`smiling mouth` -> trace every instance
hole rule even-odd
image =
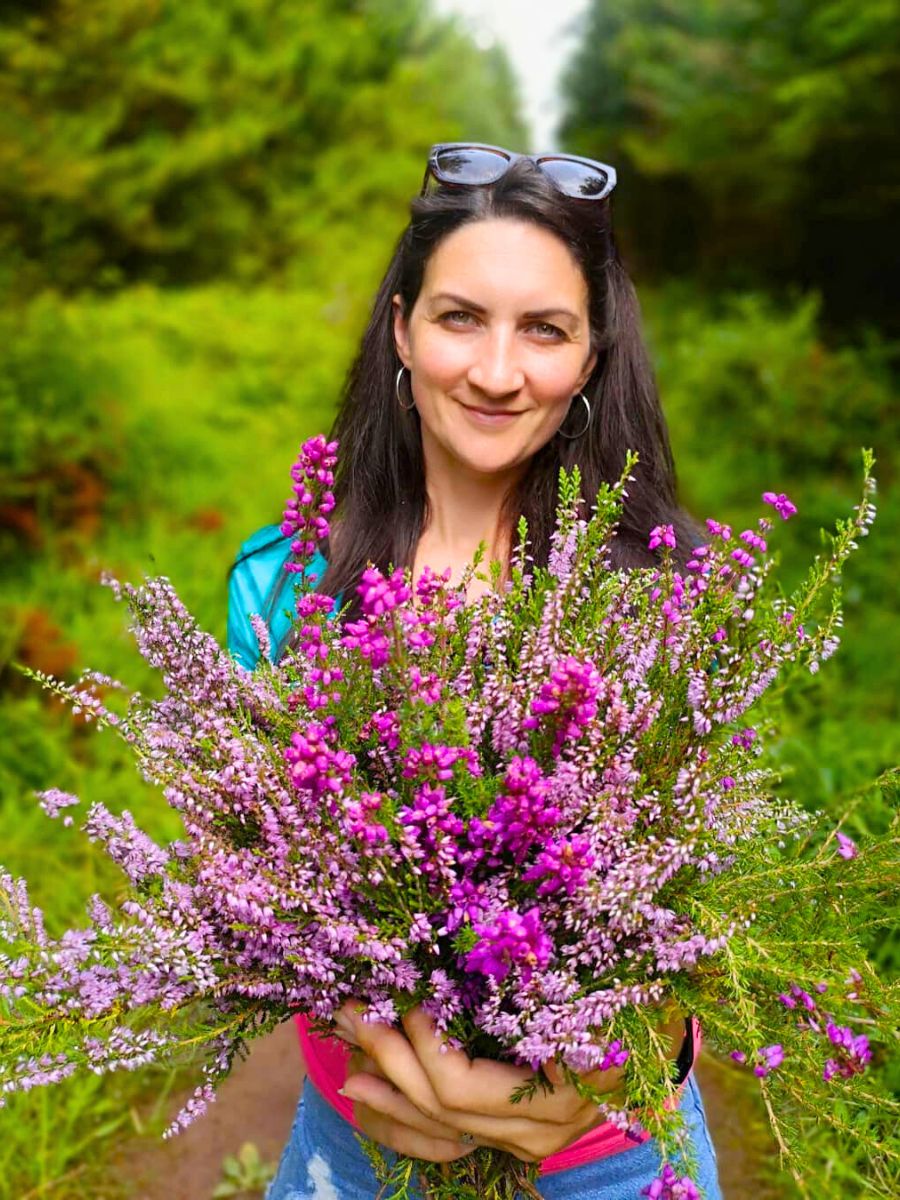
[[[520,415],[525,410],[492,410],[480,408],[474,406],[462,405],[468,411],[490,418],[506,418]]]

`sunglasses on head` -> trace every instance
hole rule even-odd
[[[570,197],[587,200],[602,200],[610,194],[615,186],[617,177],[614,167],[586,158],[556,153],[523,155],[492,145],[468,143],[441,143],[431,148],[420,194],[425,195],[429,176],[446,185],[477,186],[491,184],[500,179],[515,161],[526,157],[549,177],[558,190]]]

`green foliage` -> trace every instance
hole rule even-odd
[[[273,283],[317,260],[323,230],[332,239],[326,267],[332,283],[342,257],[333,240],[336,226],[354,232],[346,246],[359,242],[359,224],[385,238],[421,176],[424,152],[431,141],[460,134],[518,141],[523,136],[509,70],[494,53],[483,53],[453,27],[430,17],[422,0],[312,0],[286,5],[279,0],[194,0],[189,4],[150,0],[53,0],[35,10],[15,8],[0,18],[0,257],[7,264],[1,283],[20,296],[50,285],[64,290],[116,288],[138,281],[181,286],[225,278]]]
[[[892,148],[900,115],[900,3],[896,0],[747,0],[725,3],[714,0],[591,0],[580,45],[566,73],[567,112],[561,130],[571,148],[615,163],[623,176],[616,222],[643,273],[681,272],[711,286],[805,283],[822,291],[831,324],[872,320],[898,330],[896,312],[883,303],[897,271],[898,159]]]
[[[799,298],[789,307],[758,293],[723,294],[716,302],[705,301],[683,284],[644,295],[654,359],[671,429],[683,500],[697,518],[714,515],[743,528],[752,520],[761,490],[787,491],[799,507],[799,515],[778,532],[786,586],[792,586],[819,540],[819,530],[853,502],[861,444],[875,447],[880,512],[864,550],[847,568],[843,597],[846,624],[840,649],[826,671],[792,690],[779,715],[778,758],[788,773],[787,789],[811,809],[824,805],[839,817],[850,795],[899,761],[900,741],[894,706],[900,683],[896,658],[883,653],[893,636],[893,596],[884,581],[891,576],[892,538],[900,508],[893,455],[900,430],[890,370],[892,347],[873,335],[859,347],[829,347],[821,338],[816,297]],[[865,805],[852,820],[865,821]]]

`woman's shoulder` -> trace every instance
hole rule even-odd
[[[283,533],[279,524],[269,524],[259,528],[241,543],[231,569],[232,580],[236,575],[238,580],[253,581],[263,591],[267,590],[267,585],[278,576],[291,555],[292,537]],[[322,573],[327,565],[325,557],[317,550],[302,574],[306,576]]]

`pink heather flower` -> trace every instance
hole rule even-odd
[[[296,731],[291,735],[290,744],[284,752],[292,784],[300,791],[309,791],[315,799],[330,793],[341,792],[350,784],[355,758],[352,754],[331,746],[332,736],[327,724],[310,722],[304,731]]]
[[[654,550],[663,545],[671,549],[676,548],[677,542],[674,527],[670,524],[655,526],[650,534],[648,545],[649,550]]]
[[[775,1044],[762,1048],[758,1053],[760,1060],[754,1068],[754,1074],[760,1078],[764,1078],[773,1070],[780,1066],[784,1060],[783,1047],[779,1044]]]
[[[719,626],[715,632],[712,639],[714,643],[719,643],[727,638],[727,633],[725,629]]]
[[[466,764],[470,775],[477,776],[481,774],[482,770],[475,751],[469,747],[456,747],[424,743],[419,747],[411,748],[406,755],[402,773],[405,779],[417,778],[422,780],[447,781],[452,780],[454,764],[462,759]]]
[[[575,834],[571,839],[554,839],[545,846],[539,854],[536,861],[522,876],[523,881],[541,880],[537,890],[538,896],[548,895],[564,887],[567,895],[571,896],[577,889],[594,862],[594,856],[590,849],[589,838]]]
[[[838,854],[842,857],[849,860],[858,856],[858,849],[855,843],[851,838],[840,831],[836,831],[836,837],[838,844]]]
[[[519,966],[524,984],[528,982],[535,970],[541,970],[548,965],[553,951],[553,941],[542,929],[539,907],[535,906],[523,914],[513,911],[501,912],[495,921],[485,924],[477,924],[473,927],[480,940],[466,956],[464,969],[491,977],[498,981],[503,980],[514,966]]]
[[[734,778],[730,776],[724,776],[721,781],[721,786],[723,790],[731,790],[736,786],[736,782]]]
[[[765,539],[752,530],[745,530],[739,536],[745,543],[753,549],[763,552],[767,551],[767,544]]]
[[[746,1055],[743,1051],[735,1050],[730,1053],[730,1057],[737,1063],[742,1065],[746,1063]]]
[[[557,726],[552,752],[557,758],[566,741],[577,739],[581,732],[588,727],[596,715],[603,679],[592,662],[570,656],[556,664],[549,680],[542,684],[538,695],[531,703],[531,715],[523,721],[523,728],[532,729],[538,727],[538,716],[560,713],[560,720]]]
[[[726,524],[722,524],[711,518],[706,519],[707,528],[712,535],[721,538],[722,541],[727,541],[731,539],[732,534],[732,530],[730,526]]]
[[[649,1185],[641,1190],[641,1195],[648,1197],[648,1200],[700,1200],[700,1193],[697,1187],[688,1176],[679,1177],[670,1165],[666,1164],[663,1168],[662,1173]]]
[[[830,1042],[837,1052],[837,1057],[832,1057],[827,1060],[823,1072],[823,1078],[827,1081],[837,1075],[843,1078],[849,1078],[864,1071],[872,1056],[867,1037],[862,1034],[855,1035],[848,1026],[837,1026],[834,1022],[829,1020],[826,1026],[826,1033]]]
[[[761,497],[764,502],[773,506],[783,520],[787,520],[797,512],[797,508],[784,493],[776,494],[773,492],[764,492]]]
[[[606,1049],[604,1056],[598,1067],[599,1070],[604,1071],[616,1067],[622,1067],[627,1061],[629,1057],[629,1050],[622,1048],[620,1039],[615,1039]]]
[[[362,611],[367,616],[379,617],[409,600],[412,593],[410,587],[405,583],[402,569],[396,569],[388,579],[376,568],[370,567],[363,572],[360,583],[356,590],[360,594]]]
[[[372,668],[382,667],[389,661],[391,642],[387,632],[376,623],[377,618],[370,618],[354,622],[346,621],[342,628],[341,644],[345,649],[354,650],[370,661]]]
[[[748,727],[734,734],[731,739],[732,743],[745,749],[749,749],[756,737],[756,732],[754,728]]]
[[[469,824],[468,841],[476,857],[481,858],[487,853],[489,862],[497,862],[497,856],[505,852],[510,853],[516,862],[522,863],[535,842],[543,841],[544,832],[552,829],[560,820],[561,810],[547,800],[548,783],[536,761],[528,756],[514,756],[508,766],[503,782],[503,790],[497,796],[483,821],[475,816]]]
[[[285,508],[281,530],[283,535],[295,538],[291,547],[292,553],[302,560],[308,559],[315,552],[316,542],[329,535],[327,516],[335,508],[335,499],[332,491],[334,476],[331,469],[337,461],[337,441],[326,442],[324,435],[318,435],[303,443],[299,457],[291,470],[294,495]],[[304,561],[285,564],[288,571],[301,572],[306,568]]]

